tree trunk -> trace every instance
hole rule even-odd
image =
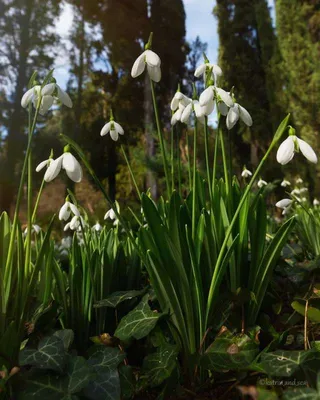
[[[9,212],[15,195],[16,187],[16,173],[17,165],[22,156],[26,141],[26,136],[24,133],[23,124],[25,111],[21,107],[20,101],[28,82],[28,78],[26,75],[27,65],[30,43],[29,30],[33,4],[33,0],[26,1],[25,13],[21,13],[20,34],[19,62],[17,79],[15,89],[13,107],[13,111],[10,120],[6,142],[6,151],[4,163],[5,169],[1,171],[2,179],[0,190],[0,211],[5,211]]]

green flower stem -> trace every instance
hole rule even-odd
[[[175,127],[171,126],[171,161],[170,159],[171,167],[171,182],[172,186],[171,188],[171,192],[173,192],[175,188],[175,181],[174,174],[175,170],[174,165],[174,128]]]
[[[212,188],[209,163],[209,155],[208,136],[208,120],[207,116],[205,116],[204,135],[205,152],[206,168],[207,178],[209,194],[210,203],[212,204]]]
[[[211,281],[207,302],[206,319],[206,325],[207,327],[211,314],[212,310],[212,306],[218,290],[220,282],[219,278],[220,272],[220,268],[224,258],[230,236],[232,231],[240,212],[243,205],[246,200],[255,181],[259,175],[262,168],[273,148],[277,142],[278,142],[286,128],[290,115],[290,113],[282,122],[279,126],[269,147],[266,153],[260,162],[246,189],[234,214],[230,224],[226,232],[226,234],[220,250],[219,254]]]
[[[140,201],[141,201],[141,194],[140,192],[135,178],[131,167],[128,159],[126,155],[125,151],[123,147],[123,145],[121,145],[121,150],[125,159],[127,165],[129,170],[130,175],[134,185]]]
[[[229,197],[230,189],[230,185],[231,183],[229,177],[228,165],[227,160],[225,148],[224,138],[223,133],[221,127],[221,125],[219,125],[220,133],[219,131],[219,136],[221,147],[222,159],[223,161],[224,175],[226,187],[227,191],[226,189],[227,198]]]
[[[194,147],[193,166],[193,181],[192,200],[192,237],[194,241],[195,239],[196,225],[196,181],[197,161],[197,120],[195,117],[194,128],[194,138],[193,143]]]
[[[188,168],[189,184],[189,190],[191,193],[192,187],[192,178],[191,167],[190,152],[189,139],[188,130],[186,133],[186,140],[187,154],[186,152]]]
[[[177,155],[178,173],[178,189],[180,197],[182,197],[181,182],[181,160],[180,143],[180,126],[177,130]]]
[[[5,298],[7,303],[11,290],[12,266],[12,262],[13,256],[16,231],[18,225],[18,221],[19,213],[23,191],[23,186],[28,164],[29,157],[31,152],[31,148],[33,136],[38,116],[41,103],[41,97],[40,95],[37,105],[34,117],[28,137],[28,142],[25,156],[21,174],[17,197],[15,210],[9,244],[8,249],[8,253],[5,270],[4,276]]]
[[[34,224],[36,220],[36,216],[40,200],[44,187],[45,182],[44,179],[43,179],[37,196],[34,208],[33,209],[32,219],[32,224]]]
[[[154,109],[157,128],[162,157],[163,161],[165,177],[167,190],[169,196],[170,198],[171,192],[171,188],[169,182],[169,178],[168,165],[166,156],[165,151],[165,147],[162,132],[161,130],[159,117],[158,112],[157,104],[155,94],[153,81],[150,78],[150,83],[152,95]]]
[[[220,114],[218,114],[218,127],[216,133],[214,149],[213,171],[212,182],[212,187],[211,185],[212,191],[212,199],[214,196],[215,184],[216,180],[217,166],[218,150],[219,146],[220,125],[221,121]]]

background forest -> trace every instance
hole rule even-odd
[[[58,154],[62,148],[58,133],[66,134],[84,148],[98,176],[103,182],[111,198],[124,203],[135,203],[136,195],[121,152],[112,140],[101,140],[99,133],[113,108],[116,119],[126,128],[122,140],[139,186],[145,190],[149,188],[156,199],[164,182],[159,161],[158,143],[154,131],[153,112],[148,80],[133,80],[130,76],[131,65],[150,32],[154,32],[153,47],[161,58],[164,74],[156,93],[165,134],[170,135],[170,101],[179,83],[184,93],[191,95],[194,69],[201,61],[208,44],[199,37],[189,43],[186,39],[186,18],[185,5],[182,0],[69,0],[0,0],[0,210],[10,211],[13,205],[26,142],[26,114],[19,104],[32,72],[37,69],[41,77],[49,69],[55,66],[60,56],[67,60],[69,75],[66,85],[74,105],[72,109],[53,109],[45,118],[47,124],[38,123],[33,144],[34,166],[47,157],[48,147]],[[276,0],[272,12],[276,18],[271,19],[271,11],[266,0],[212,0],[212,19],[218,21],[219,59],[210,62],[218,62],[224,73],[222,80],[225,87],[230,89],[233,84],[236,98],[252,115],[254,123],[251,128],[237,124],[227,139],[237,157],[234,161],[239,170],[233,171],[239,175],[244,164],[249,168],[254,168],[270,143],[274,131],[288,111],[292,116],[291,123],[297,130],[298,136],[310,141],[315,151],[319,153],[320,106],[320,3],[316,0]],[[105,211],[105,205],[88,178],[75,190],[78,198],[94,216],[101,218]],[[65,195],[64,181],[60,178],[45,190],[40,206],[40,220],[62,203]],[[319,166],[316,172],[305,163],[297,163],[285,170],[309,180],[311,197],[319,196],[320,186],[318,182]],[[73,21],[67,38],[60,36],[55,27],[66,5],[72,8]],[[281,168],[271,156],[263,178],[269,182],[283,179]],[[184,166],[187,162],[185,137],[182,133],[179,145]],[[210,121],[212,139],[215,134],[216,123],[214,116]],[[204,161],[199,157],[198,166],[204,169]],[[34,179],[40,184],[41,177],[35,173]]]

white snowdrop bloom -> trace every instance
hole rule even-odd
[[[315,207],[319,205],[320,204],[319,200],[315,198],[313,201],[313,206],[315,206]]]
[[[92,230],[97,231],[95,232],[99,232],[104,228],[98,223],[100,222],[96,222],[96,224],[92,226]]]
[[[226,122],[227,127],[229,130],[233,128],[239,119],[239,118],[248,126],[252,126],[253,122],[251,117],[248,111],[238,103],[234,103],[233,107],[230,107],[227,115]]]
[[[136,60],[133,65],[131,72],[131,77],[135,78],[141,75],[144,71],[147,65],[147,70],[150,77],[153,81],[158,82],[161,80],[161,62],[160,58],[156,53],[151,50],[145,50]]]
[[[77,215],[75,215],[71,220],[70,222],[65,225],[64,230],[65,231],[69,230],[70,229],[74,231],[79,230],[81,230],[81,224],[84,225],[84,221],[82,217]]]
[[[241,175],[243,178],[247,178],[251,176],[252,176],[252,172],[245,168],[244,168],[241,174]]]
[[[288,211],[292,205],[293,200],[286,198],[279,201],[274,205],[277,207],[283,209],[282,215],[288,214],[287,213]]]
[[[281,183],[281,186],[284,187],[290,186],[291,184],[288,180],[284,179]]]
[[[83,175],[81,166],[74,156],[69,152],[65,152],[58,158],[52,161],[46,171],[44,178],[45,182],[49,182],[56,178],[62,169],[64,169],[71,180],[75,182],[80,182]]]
[[[50,159],[45,160],[41,162],[40,162],[36,168],[36,172],[40,172],[42,169],[46,167],[53,161],[52,158],[48,158]]]
[[[300,193],[300,189],[296,188],[294,189],[289,193],[294,196],[301,194]]]
[[[104,217],[104,220],[109,219],[116,221],[117,219],[116,213],[115,212],[113,208],[110,208],[106,213]],[[120,207],[118,202],[116,201],[115,200],[115,204],[117,212],[120,213]]]
[[[37,85],[27,91],[23,96],[21,100],[21,104],[23,108],[26,108],[31,102],[36,108],[39,98],[41,98],[41,101],[39,111],[40,114],[43,115],[49,110],[55,101],[59,101],[63,104],[70,108],[72,107],[72,102],[69,96],[58,84],[54,83],[50,83],[41,88],[41,85]]]
[[[202,107],[207,106],[212,107],[212,102],[216,99],[225,103],[228,107],[233,107],[234,103],[230,94],[224,90],[211,85],[202,92],[199,98],[199,102]]]
[[[299,138],[295,135],[289,135],[288,138],[283,141],[279,147],[277,153],[277,157],[276,155],[277,160],[280,164],[284,165],[290,162],[294,156],[295,152],[301,151],[304,156],[312,163],[317,163],[317,157],[314,151],[310,145],[303,140]]]
[[[77,207],[72,203],[68,201],[66,201],[60,209],[59,214],[59,220],[62,221],[62,220],[67,221],[70,217],[71,213],[75,216],[80,216],[80,213]]]
[[[216,83],[217,77],[222,75],[222,71],[220,67],[218,65],[209,63],[210,62],[205,62],[196,68],[194,75],[194,76],[200,78],[198,77],[203,76],[203,79],[205,83],[207,80],[207,74],[211,72],[213,78],[216,85]]]
[[[203,124],[205,123],[205,110],[204,108],[200,106],[200,104],[198,100],[192,100],[192,102],[185,107],[182,113],[181,118],[181,122],[185,123],[189,123],[188,122],[193,111],[194,111],[195,114],[197,119]]]
[[[68,236],[63,238],[62,237],[60,247],[64,248],[65,249],[69,249],[72,245],[72,237],[70,236]]]
[[[100,133],[101,136],[103,136],[107,134],[108,133],[110,133],[110,137],[115,141],[117,141],[119,137],[119,133],[120,135],[124,135],[124,131],[121,125],[118,123],[112,120],[109,121],[109,122],[105,124]]]
[[[268,185],[268,183],[260,178],[257,184],[259,188],[263,188],[261,187],[266,186]]]
[[[31,233],[39,234],[41,232],[41,228],[40,226],[36,224],[32,224]],[[28,227],[26,227],[24,231],[24,235],[27,235],[28,231]]]
[[[300,177],[296,179],[296,183],[298,184],[302,184],[303,182],[303,181]]]
[[[303,193],[308,192],[308,188],[307,187],[304,187],[300,188],[299,192],[300,190],[300,193]]]
[[[191,99],[179,91],[177,91],[174,96],[171,102],[170,107],[172,111],[176,111],[180,105],[180,104],[184,106],[185,107],[192,101]]]
[[[185,107],[182,103],[180,103],[177,110],[173,113],[171,120],[171,125],[175,125],[179,120],[181,123],[181,118]]]
[[[222,101],[218,102],[218,111],[219,111],[221,115],[226,116],[227,116],[229,110],[228,106],[223,102]]]
[[[301,200],[303,202],[307,202],[307,198],[306,197],[302,197]]]

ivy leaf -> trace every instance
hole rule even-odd
[[[177,361],[178,350],[176,346],[169,344],[167,344],[157,348],[156,352],[153,353],[145,357],[142,368],[142,374],[144,374],[149,386],[151,387],[155,387],[161,384],[165,380],[170,377],[171,374],[177,365],[176,359]]]
[[[316,350],[312,349],[308,351],[300,351],[296,350],[294,351],[278,350],[274,352],[266,353],[261,356],[261,365],[265,372],[271,376],[289,377],[300,372],[304,372],[305,376],[309,377],[315,375],[319,369],[320,365],[320,353]]]
[[[117,368],[120,363],[124,360],[125,354],[121,352],[118,348],[99,346],[97,348],[88,360],[88,364],[94,368],[94,369],[99,370],[105,372],[111,371]]]
[[[119,374],[117,370],[113,370],[111,371],[107,371],[104,373],[96,373],[92,381],[89,385],[84,391],[86,398],[93,400],[120,400],[121,395]]]
[[[246,368],[254,360],[259,351],[258,344],[246,335],[240,335],[232,337],[218,337],[210,346],[205,354],[200,357],[200,365],[207,369],[219,371],[224,370]]]
[[[137,307],[126,315],[120,322],[116,330],[114,335],[121,340],[128,340],[133,337],[138,340],[148,335],[155,326],[158,320],[163,314],[156,312],[152,311],[149,306],[148,301],[149,296],[145,295]]]
[[[146,292],[146,289],[144,289],[139,291],[135,290],[127,291],[121,291],[115,292],[111,294],[106,298],[97,302],[97,303],[93,306],[97,308],[104,307],[110,307],[115,308],[121,303],[126,300],[141,296]]]
[[[20,365],[29,365],[43,369],[47,369],[62,373],[66,362],[66,354],[64,344],[62,340],[58,337],[53,335],[53,336],[46,337],[39,341],[37,350],[29,348],[26,348],[21,351],[19,357],[19,361]]]
[[[120,383],[121,389],[121,397],[124,399],[130,399],[133,397],[134,391],[134,380],[132,368],[130,365],[121,365],[119,368]]]
[[[320,395],[316,390],[309,388],[303,388],[305,389],[300,388],[302,389],[298,389],[290,390],[286,391],[283,396],[283,400],[320,400]]]
[[[68,392],[73,394],[78,392],[85,388],[89,384],[91,373],[87,361],[82,357],[78,356],[78,357],[71,358],[69,363],[67,372],[68,376]]]
[[[119,400],[121,395],[119,374],[117,369],[119,364],[123,361],[126,355],[116,348],[98,346],[95,352],[91,356],[88,361],[89,367],[90,365],[95,374],[92,380],[85,390],[85,394],[89,399],[96,400]]]
[[[71,345],[74,339],[74,334],[72,330],[70,329],[64,329],[62,330],[57,331],[52,335],[56,337],[57,337],[63,342],[65,350],[67,351]]]

